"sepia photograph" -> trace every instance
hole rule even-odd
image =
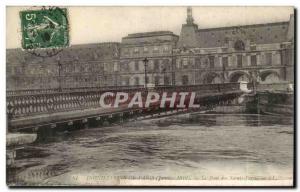
[[[6,181],[7,187],[134,187],[138,186],[153,187],[295,187],[295,63],[295,8],[290,6],[81,6],[6,6],[6,49],[5,53],[6,85]]]

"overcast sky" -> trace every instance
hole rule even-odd
[[[71,44],[77,44],[92,43],[114,41],[120,42],[122,37],[130,33],[145,32],[160,30],[169,30],[179,35],[182,23],[185,23],[186,15],[186,7],[68,7],[70,27]],[[207,28],[227,26],[264,23],[286,21],[288,21],[290,16],[293,12],[293,7],[193,7],[193,16],[196,24],[201,28]],[[6,34],[7,48],[12,48],[21,47],[21,36],[19,10],[31,9],[28,7],[7,7],[6,20]]]

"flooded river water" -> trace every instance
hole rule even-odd
[[[115,178],[169,179],[179,179],[202,180],[207,178],[224,176],[229,179],[241,177],[257,177],[279,179],[291,179],[293,175],[293,125],[292,118],[257,115],[248,115],[244,114],[236,115],[198,114],[184,114],[152,119],[126,122],[109,126],[61,133],[56,134],[44,141],[40,141],[29,145],[18,151],[16,162],[22,169],[18,170],[15,178],[11,182],[15,184],[42,185],[89,185],[118,184],[112,182],[120,182]]]

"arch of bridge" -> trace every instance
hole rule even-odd
[[[203,75],[202,82],[204,84],[218,83],[222,83],[222,80],[221,75],[215,72],[210,72],[206,73]]]
[[[245,81],[250,82],[252,78],[251,77],[248,72],[244,71],[237,71],[233,72],[229,75],[228,80],[230,82],[234,82]]]
[[[262,71],[259,73],[260,81],[265,82],[276,82],[280,81],[280,75],[278,71],[274,70],[266,70]]]

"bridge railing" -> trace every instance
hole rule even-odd
[[[173,92],[171,91],[180,92],[188,92],[195,91],[203,93],[212,93],[230,91],[239,90],[240,86],[240,84],[238,83],[223,83],[221,84],[207,84],[189,85],[171,86],[167,86],[157,87],[156,86],[155,91],[164,91]]]
[[[57,89],[59,88],[53,89],[33,89],[15,90],[7,90],[6,92],[7,96],[18,95],[22,95],[39,94],[49,93],[66,92],[73,92],[77,91],[81,92],[90,91],[99,91],[104,90],[102,91],[113,90],[123,90],[134,89],[138,89],[143,88],[142,84],[141,86],[114,86],[96,87],[85,87],[69,88]]]
[[[290,86],[294,87],[292,86],[294,85],[288,82],[280,82],[282,83],[278,82],[280,83],[262,83],[257,85],[257,90],[262,90],[260,91],[267,90],[272,91],[270,90],[279,91],[290,91],[291,87]]]
[[[101,89],[97,88],[91,89],[87,88],[82,90],[78,89],[74,90],[64,90],[60,92],[55,92],[52,90],[48,92],[43,90],[40,92],[35,91],[33,92],[26,92],[23,94],[7,94],[6,100],[7,106],[7,113],[11,119],[20,117],[55,113],[59,112],[79,110],[95,108],[100,108],[100,103],[99,105],[100,98],[103,93],[108,91],[113,92],[126,92],[132,95],[139,91],[143,94],[150,91],[154,91],[159,93],[166,92],[197,92],[197,94],[211,94],[223,92],[234,91],[239,90],[239,83],[226,83],[224,84],[210,84],[194,85],[172,86],[163,86],[157,87],[150,89],[146,89],[142,87],[129,87],[131,88],[126,87],[111,89]],[[114,99],[107,97],[105,101],[108,102],[112,102],[108,99]]]

